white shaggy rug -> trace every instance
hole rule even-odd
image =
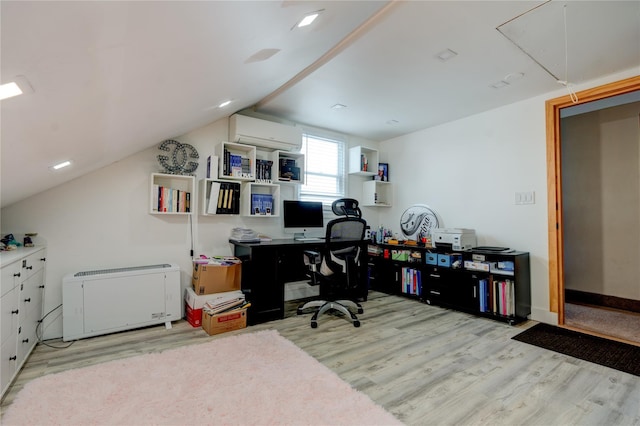
[[[2,418],[2,425],[395,425],[402,424],[365,395],[353,389],[333,372],[276,332],[269,330],[221,338],[205,343],[105,363],[41,377],[26,384]]]

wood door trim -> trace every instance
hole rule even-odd
[[[560,109],[640,90],[640,75],[589,89],[577,93],[578,103],[573,103],[569,95],[547,100],[545,105],[546,111],[547,166],[548,221],[549,269],[549,310],[558,314],[558,324],[563,325],[565,321],[564,314],[564,285],[562,223],[561,151],[560,130]]]

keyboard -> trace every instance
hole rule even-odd
[[[326,240],[324,239],[326,238],[316,237],[305,237],[303,238],[296,238],[296,241],[309,242],[318,242]]]

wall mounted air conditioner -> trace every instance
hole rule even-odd
[[[235,142],[252,145],[259,147],[277,150],[294,151],[299,151],[302,145],[302,129],[297,127],[238,114],[234,114],[229,119],[229,137],[231,142]]]

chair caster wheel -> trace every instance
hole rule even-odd
[[[297,308],[297,315],[301,315],[303,314],[303,310],[301,308]]]
[[[362,307],[359,307],[357,311],[358,314],[363,314],[364,311]]]
[[[360,322],[358,321],[354,321],[353,324],[355,328],[360,327]]]
[[[313,327],[314,329],[318,327],[318,326],[317,322],[313,321],[310,324],[312,329]]]

